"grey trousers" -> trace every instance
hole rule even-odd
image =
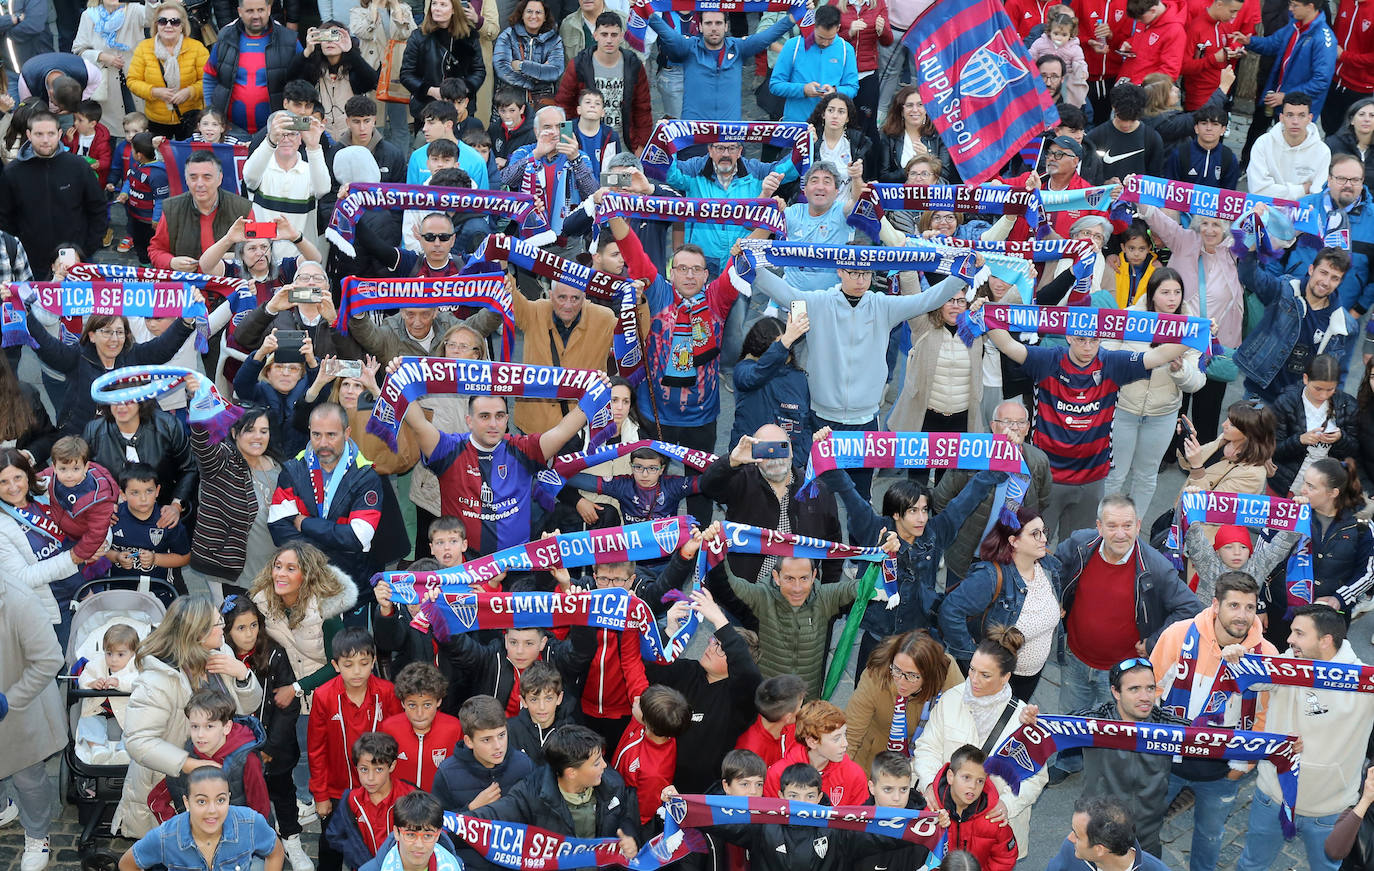
[[[1072,485],[1055,483],[1051,485],[1049,502],[1044,518],[1049,543],[1053,546],[1056,542],[1064,540],[1076,530],[1095,527],[1098,504],[1104,495],[1105,478],[1088,484]]]
[[[48,837],[53,817],[53,809],[57,800],[56,787],[47,774],[45,761],[40,761],[0,781],[0,795],[8,788],[19,809],[19,820],[28,838],[40,839]]]

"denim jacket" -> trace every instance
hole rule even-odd
[[[1303,290],[1305,279],[1294,275],[1275,276],[1258,267],[1256,255],[1251,253],[1239,259],[1237,269],[1242,286],[1252,291],[1266,307],[1259,323],[1245,338],[1235,355],[1236,364],[1245,377],[1264,387],[1270,385],[1290,356],[1300,332],[1307,305]],[[1355,340],[1355,327],[1346,311],[1334,297],[1330,326],[1314,353],[1329,353],[1342,362],[1341,378],[1343,382],[1348,364],[1345,352],[1348,343]]]
[[[215,850],[213,863],[208,867],[193,838],[189,815],[181,813],[154,829],[132,846],[133,857],[140,868],[149,868],[161,865],[168,871],[250,871],[255,859],[264,859],[272,853],[277,843],[277,834],[261,815],[252,809],[229,805],[220,841]]]
[[[950,654],[961,663],[969,662],[980,639],[975,637],[969,626],[971,620],[982,622],[986,610],[986,622],[976,628],[980,635],[985,627],[996,625],[1013,626],[1019,617],[1028,592],[1028,586],[1013,562],[1001,566],[1002,582],[1000,594],[993,600],[997,584],[997,565],[988,561],[978,561],[972,566],[968,575],[942,602],[939,612],[940,631]],[[1040,559],[1040,565],[1049,577],[1057,601],[1062,599],[1061,565],[1054,556],[1048,555]]]

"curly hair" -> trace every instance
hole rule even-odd
[[[297,601],[301,603],[337,596],[344,592],[344,582],[338,577],[322,551],[308,543],[296,541],[278,547],[267,560],[250,587],[249,596],[255,598],[261,593],[265,602],[264,613],[269,618],[286,620],[289,627],[295,629],[305,617],[306,609],[302,607],[288,608],[274,589],[272,574],[274,564],[281,555],[288,552],[296,553],[303,578]]]

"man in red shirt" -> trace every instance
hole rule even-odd
[[[1258,3],[1253,0],[1192,0],[1186,22],[1185,56],[1182,64],[1184,109],[1190,113],[1205,104],[1220,86],[1222,72],[1244,54],[1245,48],[1232,37],[1237,33],[1253,35],[1259,20]]]
[[[1119,78],[1141,85],[1145,76],[1154,72],[1161,72],[1176,80],[1180,74],[1185,55],[1187,36],[1182,13],[1178,7],[1166,5],[1162,0],[1127,0],[1127,15],[1137,23],[1134,31],[1119,48],[1126,57],[1119,72]]]
[[[149,247],[149,255],[153,266],[200,273],[199,256],[228,233],[237,219],[251,216],[252,206],[246,198],[222,189],[223,172],[218,158],[210,151],[197,151],[187,158],[184,169],[187,191],[166,200]]]
[[[1081,189],[1092,187],[1078,172],[1084,153],[1084,146],[1071,136],[1061,135],[1052,139],[1047,147],[1045,163],[1046,175],[1044,179],[1032,172],[1025,173],[1007,180],[1006,184],[1016,187],[1042,187],[1055,191]],[[1088,214],[1106,216],[1105,212],[1077,210],[1062,210],[1048,213],[1055,234],[1064,239],[1070,238],[1070,229],[1076,220]],[[1013,241],[1022,241],[1031,238],[1031,230],[1023,216],[1017,220],[1008,238]]]

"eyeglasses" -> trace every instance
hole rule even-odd
[[[1344,177],[1332,175],[1328,177],[1328,182],[1345,186],[1353,186],[1362,183],[1363,178],[1359,177]]]
[[[1076,156],[1072,152],[1056,149],[1055,150],[1051,150],[1047,153],[1047,157],[1054,159],[1059,159]]]
[[[674,265],[672,268],[674,272],[678,272],[691,275],[696,274],[705,273],[708,271],[706,267],[702,266]]]
[[[123,329],[117,328],[101,328],[93,331],[96,334],[106,338],[124,338],[126,333]]]
[[[168,18],[160,17],[156,20],[157,26],[180,26],[182,22],[180,18]]]
[[[893,663],[889,665],[890,674],[894,680],[900,679],[910,683],[919,682],[923,680],[922,675],[916,672],[908,672],[900,669]]]
[[[225,621],[221,615],[211,627],[213,629],[223,629],[226,625]]]
[[[645,473],[662,472],[662,466],[652,465],[632,464],[631,468],[633,472],[640,473]]]
[[[235,608],[241,597],[237,594],[231,594],[224,599],[220,609],[220,614],[225,615]]]
[[[1021,533],[1042,542],[1047,540],[1047,534],[1045,528],[1041,527],[1041,528],[1028,532]]]
[[[466,343],[452,342],[445,343],[445,350],[454,353],[471,353],[478,350],[478,346]]]
[[[625,583],[629,579],[615,576],[603,575],[594,575],[593,579],[596,585],[600,587],[607,587]]]
[[[455,236],[455,232],[449,232],[445,233],[424,233],[420,234],[420,238],[427,242],[437,242],[435,241],[447,242]]]
[[[958,308],[965,308],[969,306],[969,302],[963,295],[949,299],[948,303],[953,305]]]
[[[410,843],[420,842],[425,843],[433,843],[437,841],[440,835],[440,831],[431,829],[421,831],[405,829],[397,829],[400,839]]]
[[[1029,419],[1010,419],[994,418],[992,422],[998,423],[1008,428],[1024,429],[1029,427]]]
[[[1064,77],[1060,74],[1053,74],[1041,73],[1041,78],[1047,83],[1054,81],[1060,81]]]

